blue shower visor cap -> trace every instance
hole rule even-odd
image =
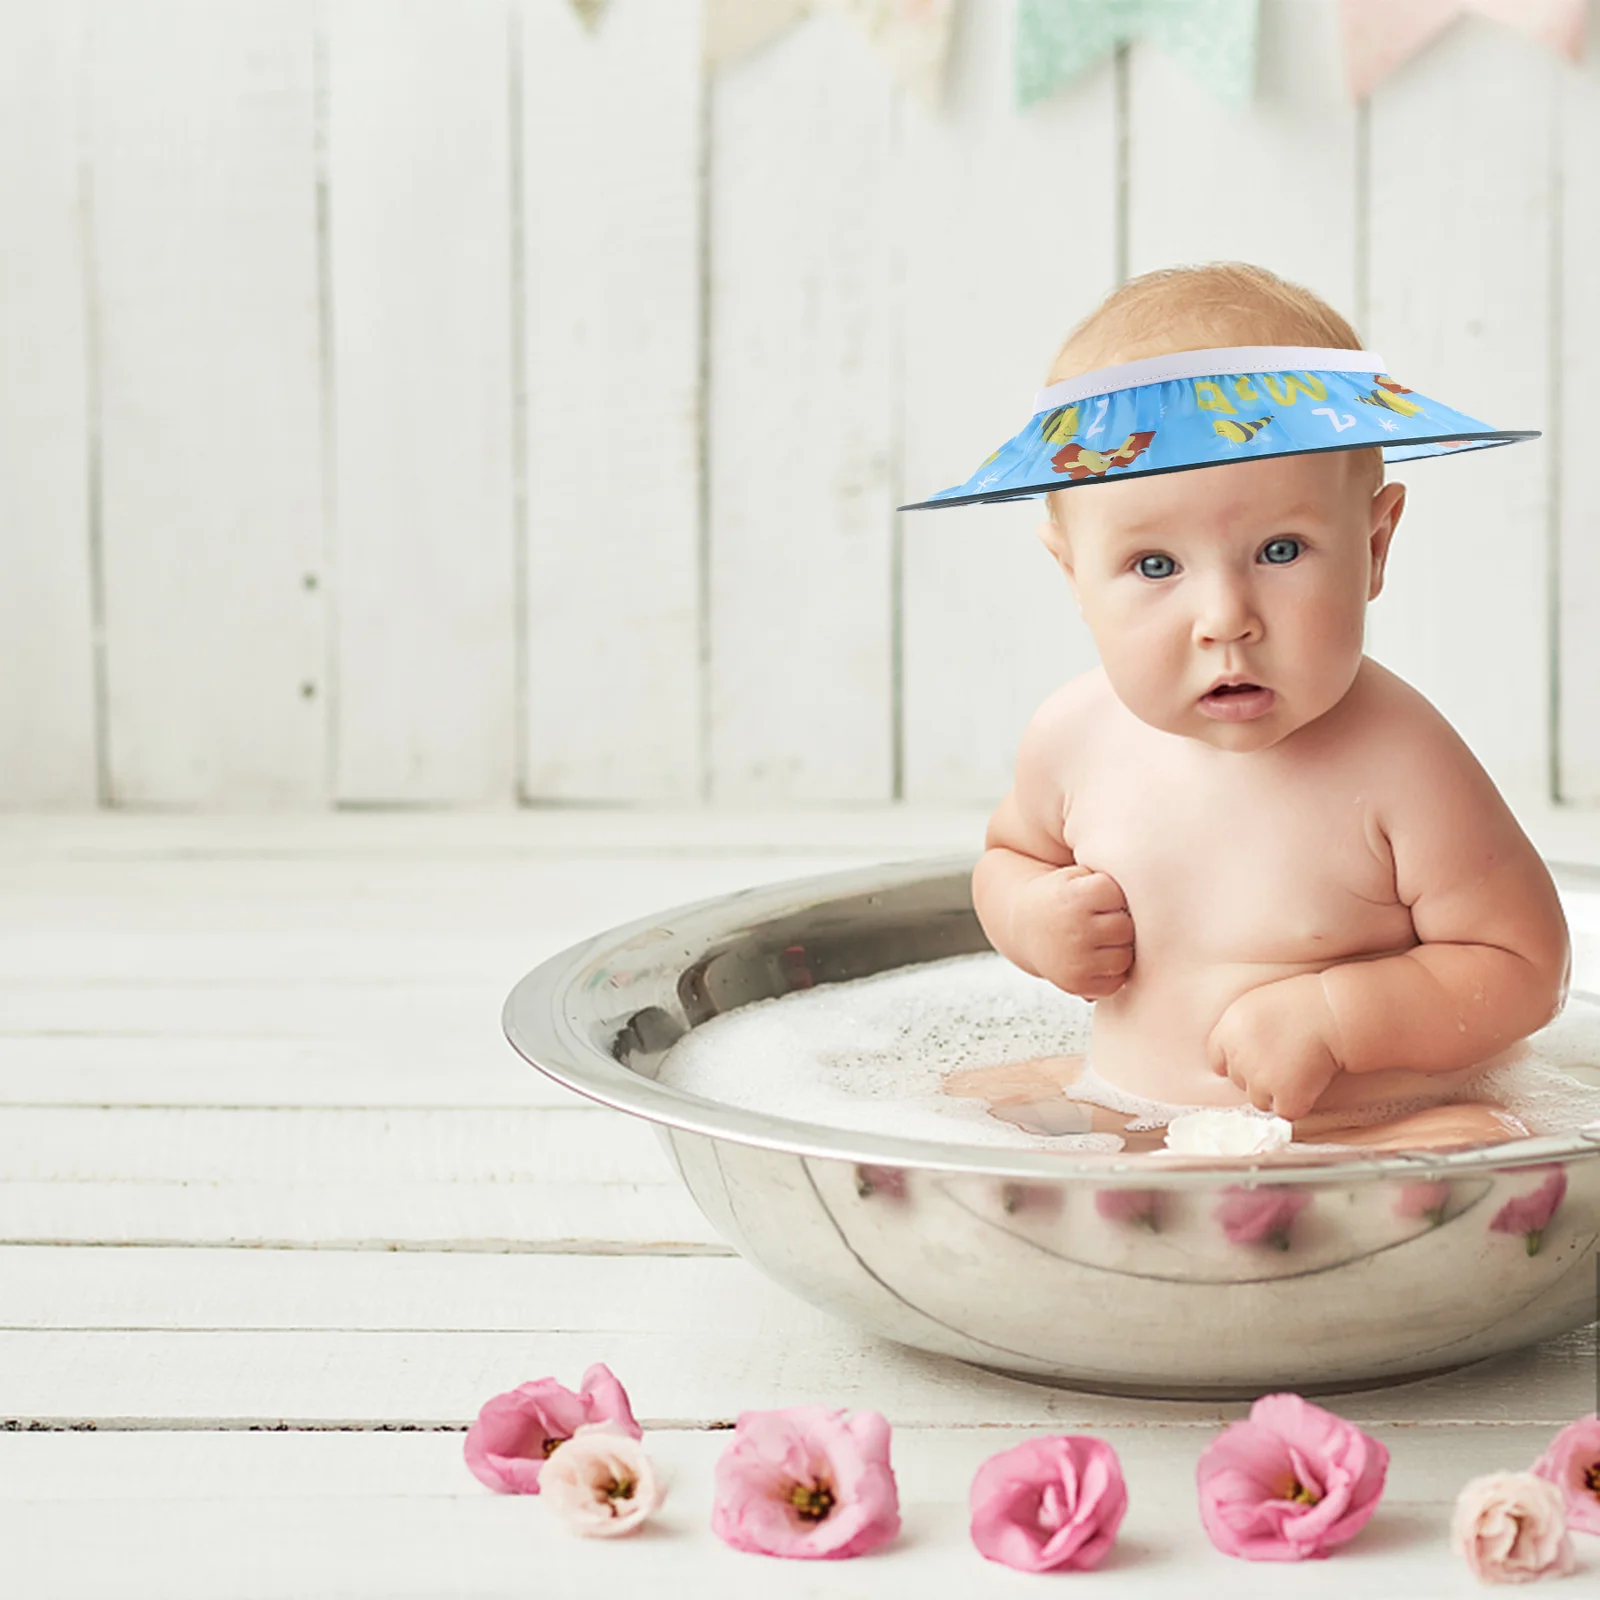
[[[985,461],[966,482],[899,509],[914,510],[1041,496],[1055,489],[1206,467],[1247,459],[1381,447],[1386,464],[1538,438],[1538,431],[1501,431],[1407,388],[1386,373],[1383,359],[1373,352],[1301,347],[1241,347],[1200,350],[1139,360],[1054,384],[1037,394],[1029,423]]]

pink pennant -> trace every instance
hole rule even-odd
[[[1451,21],[1470,12],[1521,30],[1576,62],[1584,50],[1587,0],[1341,0],[1341,16],[1348,84],[1353,98],[1365,98],[1393,70],[1437,36]]]

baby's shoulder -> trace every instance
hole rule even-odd
[[[1380,804],[1380,811],[1390,815],[1414,812],[1436,814],[1443,803],[1471,808],[1501,803],[1490,779],[1464,740],[1439,710],[1417,688],[1369,659],[1364,660],[1352,692],[1347,731],[1351,756],[1360,767],[1365,792]]]
[[[1042,765],[1058,775],[1069,767],[1102,726],[1115,698],[1103,669],[1098,666],[1068,681],[1050,695],[1035,712],[1023,733],[1018,760],[1019,773]]]
[[[1348,699],[1347,737],[1364,753],[1381,762],[1386,769],[1412,770],[1417,763],[1454,765],[1463,762],[1476,763],[1464,741],[1438,709],[1411,684],[1369,658],[1364,658]]]

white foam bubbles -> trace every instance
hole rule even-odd
[[[993,1117],[980,1101],[944,1095],[940,1081],[951,1072],[1050,1055],[1086,1053],[1092,1007],[989,953],[894,970],[848,983],[831,984],[746,1006],[697,1026],[666,1055],[659,1080],[707,1099],[822,1126],[941,1141],[1062,1150],[1117,1149],[1123,1142],[1114,1135],[1075,1131],[1048,1135],[1029,1132]],[[1600,1116],[1600,1004],[1574,999],[1558,1021],[1532,1038],[1520,1059],[1492,1069],[1443,1099],[1492,1099],[1520,1118],[1535,1134],[1568,1132]],[[1087,1073],[1073,1085],[1073,1096],[1149,1119],[1153,1104]],[[1179,1107],[1145,1123],[1157,1126]]]

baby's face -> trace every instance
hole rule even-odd
[[[1041,534],[1069,575],[1113,689],[1128,708],[1151,726],[1233,752],[1265,749],[1334,707],[1349,689],[1361,660],[1365,606],[1381,587],[1384,558],[1404,499],[1403,485],[1390,484],[1373,494],[1371,479],[1348,452],[1267,459],[1097,484],[1064,495],[1067,531],[1047,522]]]

